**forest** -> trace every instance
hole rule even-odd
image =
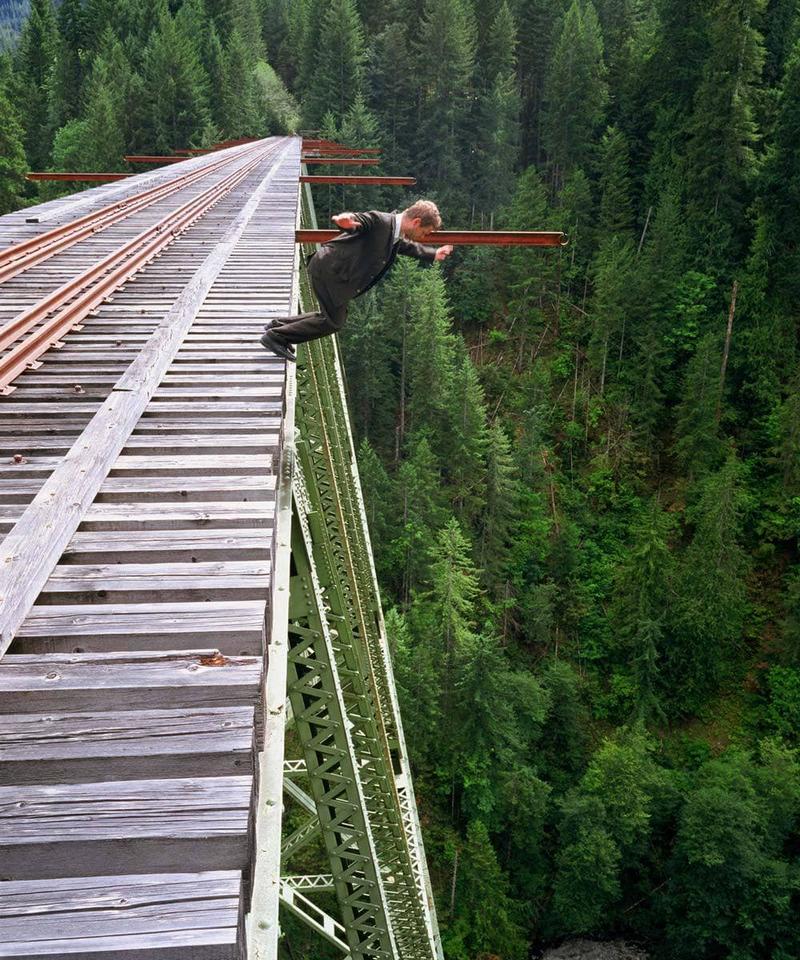
[[[223,138],[312,130],[357,147],[382,147],[384,173],[417,176],[417,194],[438,202],[447,228],[563,229],[570,243],[557,250],[462,247],[440,268],[405,261],[354,307],[342,338],[361,475],[447,960],[523,960],[569,937],[627,938],[657,960],[795,960],[800,954],[800,428],[800,2],[796,0],[303,0],[64,0],[31,0],[28,18],[0,63],[0,213],[54,195],[23,180],[27,169],[125,170],[123,155],[213,144]],[[314,196],[319,223],[341,210],[402,207],[411,200],[401,191],[327,189]],[[330,955],[289,927],[289,960]]]

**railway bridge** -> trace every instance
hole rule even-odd
[[[361,504],[335,343],[329,339],[302,353],[297,371],[263,350],[258,341],[265,319],[293,312],[303,294],[295,228],[314,225],[310,197],[300,195],[301,139],[272,138],[206,154],[0,218],[0,526],[0,956],[7,958],[271,958],[277,955],[280,906],[300,917],[347,957],[436,957],[438,938]],[[326,866],[311,877],[292,870],[292,862],[315,843],[328,854]],[[304,812],[300,828],[280,833],[286,803]],[[298,749],[284,753],[287,723]]]
[[[441,948],[372,561],[335,338],[301,346],[296,368],[265,352],[258,342],[265,319],[313,306],[298,245],[316,226],[300,137],[277,137],[229,146],[0,217],[0,760],[0,958],[270,960],[277,956],[282,913],[298,916],[343,957],[441,960]],[[317,850],[319,873],[304,871]]]

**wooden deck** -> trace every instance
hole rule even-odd
[[[243,955],[242,928],[250,882],[254,791],[273,562],[276,480],[281,460],[286,367],[257,343],[266,318],[291,312],[294,296],[300,139],[278,138],[264,144],[264,158],[244,180],[88,317],[0,400],[0,626],[7,651],[0,662],[0,958],[124,958],[232,960]],[[5,324],[201,188],[195,183],[0,283],[0,334]],[[0,218],[0,247],[17,242],[179,174],[182,163]],[[216,154],[186,161],[192,171],[220,157]]]

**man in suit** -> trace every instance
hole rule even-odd
[[[437,247],[424,245],[424,240],[441,226],[441,218],[435,204],[422,199],[400,213],[369,212],[340,214],[331,218],[343,232],[330,241],[321,245],[308,263],[308,271],[320,308],[318,312],[301,314],[271,321],[261,339],[262,345],[279,356],[291,361],[295,360],[294,344],[310,341],[339,331],[346,321],[349,302],[375,285],[389,270],[398,254],[410,256],[431,263],[445,259],[454,249],[449,245]]]

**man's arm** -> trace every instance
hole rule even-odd
[[[358,213],[348,212],[333,216],[332,220],[341,230],[364,232],[369,231],[377,221],[378,215],[374,210],[362,213]]]
[[[398,243],[398,254],[409,256],[428,262],[439,262],[443,260],[452,253],[453,249],[452,245],[447,245],[438,247],[422,244],[407,240],[401,237]]]

